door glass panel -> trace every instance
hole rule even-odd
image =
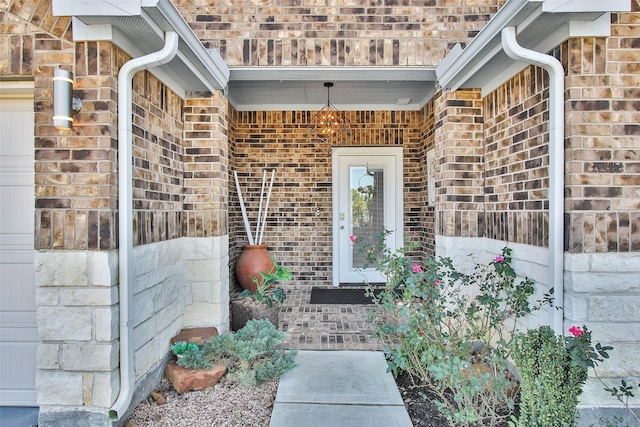
[[[352,246],[352,268],[362,268],[366,266],[375,269],[378,265],[368,265],[367,256],[362,250],[363,246],[369,247],[375,243],[376,235],[383,231],[384,223],[384,176],[382,168],[376,168],[357,166],[350,168],[350,187],[351,199],[350,204],[352,225],[351,223],[352,235],[356,236],[358,244]]]

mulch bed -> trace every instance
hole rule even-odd
[[[409,374],[403,373],[396,378],[396,383],[406,407],[414,427],[451,427],[446,419],[439,411],[435,404],[431,403],[434,397],[426,388],[420,387],[416,387]],[[496,427],[508,427],[507,421]],[[518,408],[516,401],[516,415]]]

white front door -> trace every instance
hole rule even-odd
[[[375,243],[375,236],[386,229],[392,232],[386,239],[386,246],[394,251],[402,245],[403,210],[402,205],[402,147],[344,147],[335,149],[333,158],[333,285],[368,282],[373,283],[385,282],[384,278],[374,266],[369,265],[361,246]],[[351,236],[355,236],[356,244],[352,243]]]
[[[39,339],[36,318],[34,260],[34,104],[33,85],[0,83],[0,150],[0,406],[36,406],[36,358]]]

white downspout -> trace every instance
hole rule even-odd
[[[564,308],[564,284],[563,280],[564,232],[564,91],[564,70],[561,64],[555,57],[525,48],[519,45],[516,38],[516,27],[506,27],[501,32],[503,49],[510,58],[523,61],[543,68],[548,72],[550,81],[549,94],[549,227],[549,254],[548,258],[549,270],[549,284],[554,290],[555,300],[560,307]],[[563,309],[555,309],[553,316],[553,327],[556,335],[563,335]]]
[[[163,64],[172,60],[177,53],[179,38],[177,32],[167,31],[165,35],[165,46],[159,51],[129,60],[121,68],[118,75],[118,195],[119,221],[119,267],[120,335],[120,390],[118,398],[109,411],[109,416],[112,421],[117,421],[125,414],[131,402],[135,381],[134,373],[133,316],[133,237],[132,214],[133,210],[132,189],[132,143],[133,139],[132,126],[132,78],[139,71]]]

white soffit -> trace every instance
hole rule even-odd
[[[435,69],[426,67],[237,67],[232,69],[229,85],[229,99],[234,108],[240,111],[289,110],[316,110],[321,108],[327,103],[327,90],[323,82],[335,83],[329,92],[331,104],[341,110],[418,110],[424,106],[435,93]]]
[[[630,11],[630,4],[629,0],[509,0],[471,42],[461,51],[451,51],[436,71],[439,86],[444,90],[456,90],[460,88],[481,88],[484,94],[489,93],[509,78],[524,68],[526,64],[512,60],[502,51],[500,30],[508,26],[516,27],[518,42],[524,47],[544,53],[548,52],[570,37],[605,37],[610,35],[610,11]]]
[[[218,89],[224,89],[228,82],[229,70],[217,51],[205,49],[182,17],[169,0],[53,0],[53,11],[56,16],[72,16],[74,41],[109,41],[117,45],[134,58],[160,50],[164,44],[164,31],[175,31],[179,36],[179,46],[177,56],[166,64],[150,70],[180,96],[184,98],[187,92],[194,91],[212,92]]]

